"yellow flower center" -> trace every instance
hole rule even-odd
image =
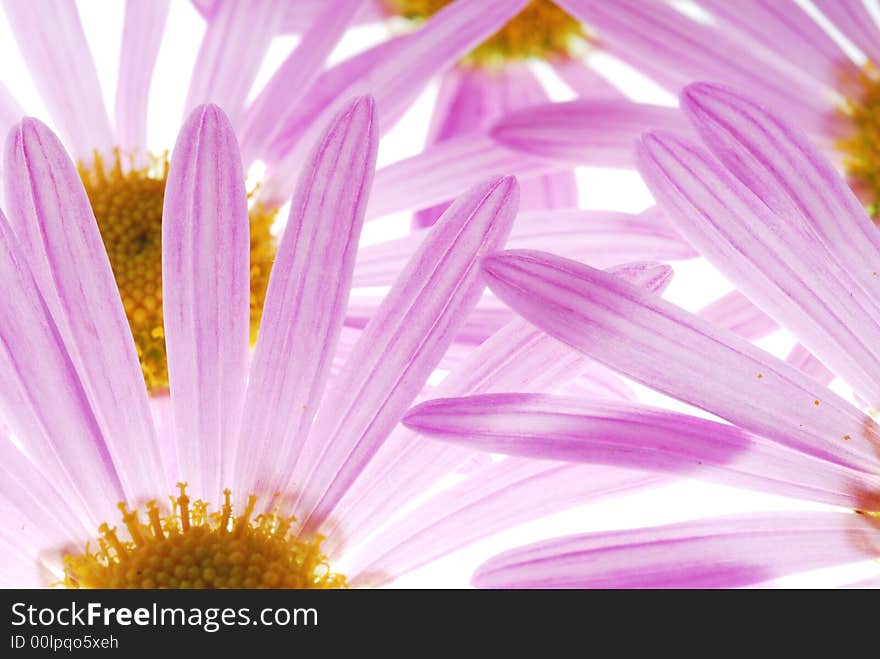
[[[845,131],[843,136],[836,144],[844,155],[844,163],[855,189],[862,199],[872,217],[877,218],[880,214],[880,73],[869,63],[856,77],[851,87],[853,91],[843,107]]]
[[[146,384],[151,393],[167,389],[168,379],[162,308],[161,249],[161,228],[164,194],[168,171],[167,155],[153,158],[151,166],[124,171],[118,151],[110,169],[96,153],[94,165],[89,169],[80,164],[79,171],[99,227],[132,331]],[[277,211],[256,202],[250,210],[251,280],[251,340],[255,342],[276,245],[270,229]]]
[[[578,42],[586,38],[582,24],[550,0],[532,0],[523,10],[506,24],[495,34],[465,57],[464,61],[473,64],[492,66],[511,61],[533,58],[548,59],[554,56],[569,56]],[[453,0],[385,0],[389,12],[414,22],[421,22],[429,18]]]
[[[214,589],[222,588],[325,589],[347,587],[344,576],[332,573],[320,548],[321,537],[302,541],[290,532],[294,518],[269,514],[252,516],[257,498],[252,494],[242,515],[234,518],[230,491],[226,489],[224,503],[218,512],[208,513],[208,505],[201,500],[192,502],[186,494],[186,483],[180,483],[180,495],[172,498],[172,513],[163,517],[154,500],[146,505],[146,522],[141,522],[137,511],[129,511],[123,503],[118,504],[130,539],[120,539],[115,528],[105,523],[100,528],[99,549],[92,554],[87,545],[84,554],[64,557],[64,585],[69,588],[149,589],[154,588],[181,588]]]

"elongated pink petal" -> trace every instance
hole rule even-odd
[[[512,177],[491,180],[474,187],[452,205],[402,273],[377,314],[363,334],[337,382],[324,399],[297,470],[305,475],[305,480],[292,479],[301,489],[304,529],[313,530],[326,519],[346,490],[379,448],[420,389],[454,337],[458,328],[481,295],[484,285],[479,273],[479,259],[502,245],[510,230],[517,207],[517,183]]]
[[[880,295],[880,244],[880,234],[861,204],[844,180],[801,131],[750,99],[722,86],[701,83],[689,86],[682,95],[682,105],[711,150],[731,171],[769,207],[805,236],[803,240],[823,242],[831,253],[875,300]]]
[[[849,513],[823,512],[785,513],[781,512],[725,517],[629,531],[618,531],[560,538],[513,550],[490,559],[477,570],[473,578],[474,586],[493,588],[724,588],[766,584],[776,578],[804,571],[865,560],[877,555],[880,544],[880,530],[862,516]]]
[[[209,21],[195,64],[185,105],[185,111],[188,116],[201,104],[214,103],[221,107],[233,123],[237,123],[246,99],[273,36],[279,32],[286,4],[283,0],[224,0]]]
[[[454,396],[486,392],[554,390],[572,382],[579,375],[587,380],[586,386],[603,390],[610,395],[628,397],[632,395],[620,380],[584,356],[521,319],[515,319],[470,352],[465,357],[438,387],[438,395]],[[399,506],[400,501],[412,499],[471,458],[473,451],[429,441],[399,425],[340,503],[331,520],[320,530],[327,536],[326,551],[336,554],[347,544],[355,544],[375,526],[375,520],[388,518]],[[656,291],[662,290],[668,282],[671,271],[667,266],[652,264],[615,269],[615,273],[638,285]]]
[[[23,118],[24,114],[23,110],[9,90],[0,82],[0,134],[5,136],[14,125]]]
[[[375,97],[380,114],[378,122],[382,132],[389,130],[433,77],[449,67],[475,46],[493,33],[524,6],[528,0],[496,0],[488,5],[482,0],[459,0],[440,10],[421,26],[419,30],[403,39],[372,67],[364,71],[346,91],[346,96],[369,94]],[[274,190],[288,188],[301,163],[303,144],[311,144],[313,136],[339,109],[345,98],[335,98],[312,123],[310,128],[297,140],[292,140],[287,127],[279,133],[278,140],[285,144],[283,160],[274,164],[267,174],[267,186],[270,195]]]
[[[880,29],[863,2],[854,1],[826,0],[814,0],[813,2],[830,21],[874,63],[880,61]]]
[[[126,154],[138,149],[143,153],[146,147],[147,115],[150,86],[158,52],[168,15],[170,0],[126,0],[125,16],[120,56],[115,109],[117,144]]]
[[[698,315],[710,323],[730,330],[746,339],[753,341],[768,335],[778,329],[778,325],[739,291],[732,291],[699,311]]]
[[[337,117],[316,149],[292,202],[290,215],[273,267],[250,376],[236,464],[236,487],[271,496],[287,479],[306,437],[326,382],[345,313],[354,262],[376,158],[377,136],[374,101],[369,97],[356,99]]]
[[[818,382],[827,386],[835,379],[835,375],[804,347],[800,344],[796,344],[786,357],[786,361],[793,366],[814,378]]]
[[[402,420],[406,426],[423,434],[485,451],[522,457],[584,462],[689,475],[701,479],[853,508],[875,509],[880,503],[880,478],[800,454],[731,426],[687,415],[634,404],[525,394],[497,394],[462,398],[434,399],[412,409]]]
[[[163,211],[163,307],[170,387],[175,420],[179,468],[185,473],[195,495],[213,501],[220,495],[222,468],[229,467],[239,431],[246,378],[249,336],[249,230],[244,179],[235,136],[228,119],[218,107],[210,105],[195,109],[182,128],[171,159]]]
[[[76,169],[58,139],[45,125],[34,119],[25,119],[8,137],[5,150],[6,196],[12,226],[27,251],[34,277],[77,372],[128,498],[132,501],[154,497],[156,485],[163,480],[156,436],[148,406],[146,390],[132,337],[108,258],[88,199]]]
[[[796,3],[773,0],[740,0],[734,4],[724,0],[699,0],[699,4],[709,11],[727,29],[737,30],[751,38],[761,47],[772,50],[776,55],[796,65],[804,72],[815,77],[824,84],[834,87],[840,81],[840,76],[847,65],[852,66],[851,60],[834,41],[829,34]]]
[[[820,130],[829,107],[820,87],[808,76],[786,62],[754,47],[749,42],[728,31],[696,21],[661,0],[620,0],[610,3],[600,0],[560,0],[559,4],[584,21],[595,33],[602,48],[650,75],[675,92],[693,80],[708,80],[724,82],[757,94],[813,130]]]
[[[648,134],[639,147],[640,170],[653,193],[679,231],[731,281],[765,312],[790,331],[867,400],[880,400],[880,353],[875,349],[880,343],[880,307],[825,245],[786,216],[774,213],[756,196],[701,149],[675,136]],[[880,257],[875,255],[876,267],[880,271]]]
[[[698,253],[679,237],[655,207],[637,215],[610,211],[562,210],[520,212],[507,244],[508,249],[531,248],[554,253],[602,268],[637,260],[673,260],[695,257]],[[423,239],[425,232],[419,229],[404,237],[364,247],[360,250],[354,276],[355,286],[388,286]],[[759,318],[765,318],[764,325],[770,325],[769,333],[776,325],[740,295],[727,313],[719,307],[717,316],[730,315],[730,322],[747,322],[750,309],[757,325]]]
[[[249,107],[242,119],[239,132],[244,162],[249,162],[263,153],[286,122],[286,115],[297,106],[297,101],[308,92],[312,83],[319,74],[326,59],[344,33],[360,5],[364,4],[364,0],[339,0],[331,4],[327,4],[323,12],[318,15],[295,49],[285,60]]]
[[[606,79],[593,69],[584,61],[574,58],[566,58],[551,63],[553,69],[566,84],[574,91],[577,96],[585,98],[596,98],[604,96],[611,98],[623,98],[623,94]]]
[[[491,136],[505,146],[530,154],[554,159],[571,164],[626,168],[633,167],[634,143],[647,126],[678,131],[690,131],[685,119],[677,109],[663,106],[636,103],[626,100],[600,98],[539,105],[510,113],[501,118],[492,128]]]
[[[427,147],[466,134],[484,133],[499,117],[515,109],[548,101],[547,93],[528,65],[511,63],[497,70],[486,70],[480,67],[459,66],[450,70],[443,78],[432,116]],[[561,172],[520,182],[520,210],[576,207],[578,200],[577,187],[573,172]],[[419,212],[414,218],[414,227],[431,226],[447,207],[445,203]],[[484,177],[485,173],[476,173],[467,187]]]
[[[394,212],[419,209],[453,199],[482,177],[512,175],[525,179],[561,169],[563,164],[503,147],[486,136],[476,135],[464,135],[438,144],[415,156],[401,160],[377,170],[371,203],[367,212],[367,219],[375,219]]]
[[[496,254],[483,261],[487,280],[494,293],[539,328],[639,382],[710,412],[746,429],[809,455],[874,474],[880,473],[876,448],[880,433],[877,424],[868,416],[809,377],[744,340],[622,280],[577,263],[542,253],[521,251]]]
[[[34,281],[21,249],[5,219],[0,212],[0,278],[13,294],[0,297],[0,412],[21,444],[48,479],[69,496],[71,506],[82,513],[77,518],[87,528],[95,529],[103,515],[114,516],[116,502],[125,500],[125,494],[113,465],[105,438],[102,434],[60,333]]]
[[[29,71],[55,125],[78,159],[90,160],[94,150],[105,151],[113,146],[114,140],[94,63],[80,21],[75,3],[64,0],[36,0],[25,2],[4,0],[3,7]]]
[[[508,459],[487,467],[414,509],[404,517],[385,529],[359,552],[351,570],[353,586],[377,585],[389,581],[433,560],[507,528],[587,502],[660,483],[660,477],[626,469],[603,469],[538,460]]]

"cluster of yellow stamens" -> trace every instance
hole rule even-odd
[[[95,215],[133,334],[146,384],[151,392],[167,389],[168,379],[162,307],[161,245],[163,201],[168,171],[167,155],[153,158],[150,166],[125,168],[118,150],[109,169],[100,155],[96,153],[92,167],[79,166],[79,171]],[[276,211],[256,202],[250,209],[251,281],[251,339],[255,341],[272,264],[276,250],[276,244],[270,230]]]
[[[585,39],[583,27],[578,21],[550,0],[532,0],[523,10],[506,24],[495,34],[472,51],[465,59],[465,63],[487,66],[495,66],[508,61],[535,58],[546,59],[556,56],[568,56],[579,41]],[[386,0],[389,12],[415,22],[425,21],[453,0]]]
[[[843,109],[845,116],[845,134],[838,142],[837,146],[844,155],[844,163],[853,184],[863,200],[869,212],[875,219],[880,217],[880,74],[875,67],[869,64],[856,76],[854,83],[850,85],[852,91]]]
[[[147,522],[141,522],[137,511],[129,511],[123,503],[118,504],[130,539],[120,540],[116,528],[105,523],[100,527],[99,550],[64,558],[64,585],[70,588],[146,589],[157,588],[185,588],[208,589],[222,588],[325,589],[347,587],[344,576],[332,573],[320,548],[321,537],[303,541],[291,533],[294,518],[268,514],[253,516],[257,497],[251,495],[242,516],[234,517],[230,491],[226,489],[224,504],[219,512],[208,512],[208,505],[200,500],[192,502],[186,494],[186,483],[180,483],[180,495],[172,498],[172,513],[163,517],[155,501],[147,503]]]

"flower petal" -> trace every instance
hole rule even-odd
[[[781,512],[724,517],[629,531],[617,531],[560,538],[516,549],[494,557],[477,569],[472,581],[475,586],[486,588],[724,588],[766,584],[776,578],[804,571],[864,560],[876,556],[880,547],[880,530],[869,524],[863,516],[848,513],[826,512],[785,513]]]
[[[302,493],[300,509],[305,530],[313,530],[329,516],[336,504],[387,437],[439,361],[469,311],[475,306],[485,287],[479,274],[479,258],[501,246],[509,233],[517,207],[517,183],[511,176],[476,185],[451,206],[405,269],[359,341],[338,380],[325,397],[293,479]],[[301,481],[296,472],[305,476]]]
[[[582,504],[663,482],[658,476],[622,469],[593,468],[580,465],[567,465],[551,461],[507,459],[483,469],[415,508],[404,517],[385,528],[358,553],[351,571],[351,585],[356,587],[380,585],[440,557],[505,529]]]
[[[713,324],[730,330],[746,339],[753,341],[768,335],[778,329],[778,325],[741,293],[735,290],[725,295],[714,302],[702,308],[697,314],[704,319]]]
[[[188,116],[204,103],[214,103],[222,107],[232,123],[237,123],[248,95],[267,51],[272,37],[279,33],[287,3],[282,0],[226,0],[219,4],[216,12],[208,22],[191,77],[184,111]]]
[[[363,0],[338,0],[327,6],[314,20],[294,50],[285,60],[248,108],[241,122],[240,135],[243,159],[246,164],[263,153],[286,122],[286,116],[304,94],[308,93],[311,85],[320,73],[326,59],[344,33]]]
[[[244,178],[235,137],[230,122],[218,107],[210,105],[195,109],[182,128],[171,159],[163,211],[163,307],[170,388],[175,420],[179,469],[186,474],[195,495],[210,501],[219,497],[223,467],[229,467],[239,431],[247,370],[249,335],[249,229]]]
[[[632,396],[621,380],[584,356],[521,319],[515,319],[468,353],[438,387],[437,394],[450,396],[502,391],[545,391],[564,386],[580,375],[590,390],[601,389],[610,396]],[[427,440],[399,425],[340,503],[332,518],[320,531],[328,537],[324,548],[335,555],[347,544],[355,545],[375,527],[375,520],[388,518],[399,506],[399,502],[412,500],[472,457],[474,452]],[[671,271],[668,267],[654,264],[615,269],[616,273],[637,285],[656,291],[664,289]]]
[[[57,137],[45,125],[34,119],[25,119],[8,137],[5,150],[6,196],[12,226],[27,251],[34,277],[77,372],[128,498],[133,501],[154,497],[156,485],[164,481],[157,441],[147,401],[147,395],[131,332],[103,242],[88,199],[77,172]]]
[[[880,343],[880,307],[825,245],[797,223],[770,211],[763,201],[733,177],[705,152],[675,136],[647,134],[639,148],[640,169],[649,187],[681,234],[758,306],[791,332],[867,400],[880,401],[880,353],[875,349]],[[880,271],[880,259],[875,255],[876,267]]]
[[[560,103],[548,103],[508,113],[493,126],[491,136],[501,144],[528,154],[554,159],[569,164],[624,168],[630,168],[634,165],[633,148],[639,135],[647,126],[678,131],[690,130],[685,119],[677,109],[664,106],[636,103],[626,100],[601,98]]]
[[[807,454],[873,474],[880,473],[876,447],[880,438],[880,428],[871,418],[807,376],[746,341],[620,279],[584,265],[542,253],[521,251],[500,253],[483,260],[483,268],[492,291],[536,326],[614,369],[661,392],[715,414],[738,426]]]
[[[863,2],[842,2],[838,0],[813,0],[813,4],[851,41],[873,62],[880,62],[880,29],[866,6]]]
[[[13,294],[0,297],[0,412],[21,445],[48,480],[69,495],[70,506],[81,513],[76,518],[87,528],[96,528],[103,515],[116,516],[115,504],[126,497],[112,462],[106,441],[98,426],[85,392],[56,325],[34,281],[21,249],[5,219],[0,212],[0,278]]]
[[[94,150],[107,151],[115,144],[96,70],[75,4],[64,0],[36,0],[25,2],[4,0],[3,7],[26,65],[55,125],[78,159],[89,161]]]
[[[169,9],[170,0],[127,0],[121,46],[115,108],[117,144],[125,154],[139,150],[144,151],[147,143],[147,116],[150,86],[158,52],[164,31]]]
[[[854,508],[874,509],[880,506],[880,478],[800,454],[729,425],[637,404],[528,394],[493,394],[461,398],[434,399],[418,405],[405,415],[402,423],[416,432],[484,451],[528,458],[582,462],[673,473],[751,489]]]
[[[235,485],[239,490],[271,495],[286,481],[309,429],[326,382],[345,313],[354,262],[375,163],[377,144],[374,101],[369,97],[358,98],[340,113],[316,148],[292,202],[290,215],[273,267],[250,376],[236,463]]]
[[[800,344],[796,344],[786,357],[786,362],[814,378],[818,382],[827,386],[835,379],[835,375],[820,362],[816,357]]]

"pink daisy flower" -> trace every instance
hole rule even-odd
[[[171,159],[163,221],[164,331],[168,344],[171,414],[167,425],[154,423],[123,308],[85,189],[58,138],[42,123],[28,118],[14,128],[6,146],[8,218],[0,218],[0,278],[14,294],[0,300],[0,403],[13,440],[3,442],[0,540],[7,554],[0,576],[6,586],[203,587],[326,587],[381,584],[492,533],[589,499],[657,482],[657,475],[530,460],[474,461],[475,451],[430,442],[397,424],[405,410],[426,394],[426,382],[483,292],[479,260],[503,246],[516,212],[518,189],[510,176],[480,183],[454,202],[425,237],[367,327],[351,336],[344,319],[377,148],[376,106],[371,98],[359,98],[341,110],[306,161],[271,277],[261,329],[252,360],[248,356],[248,220],[242,167],[231,123],[215,105],[197,108],[185,123]],[[571,386],[615,399],[633,395],[617,377],[519,320],[470,353],[444,380],[440,390],[452,395]],[[671,275],[667,266],[636,264],[616,268],[616,274],[650,290],[661,290]],[[428,497],[438,480],[470,464],[454,486]]]
[[[641,172],[676,228],[754,303],[819,357],[796,364],[783,362],[738,336],[657,297],[589,267],[540,252],[505,252],[483,262],[490,288],[534,325],[626,376],[720,418],[727,423],[640,405],[518,394],[425,402],[406,416],[407,426],[470,446],[517,455],[594,462],[680,474],[835,506],[837,511],[767,513],[693,521],[671,526],[593,534],[549,541],[497,556],[479,569],[473,583],[483,586],[690,587],[766,585],[781,577],[819,568],[865,562],[873,564],[861,585],[879,585],[876,562],[880,554],[880,428],[871,414],[880,393],[878,370],[880,235],[855,195],[805,135],[757,103],[722,86],[699,84],[686,88],[681,104],[711,153],[686,138],[660,131],[643,136],[638,151]],[[857,405],[827,387],[836,376],[851,386]]]

